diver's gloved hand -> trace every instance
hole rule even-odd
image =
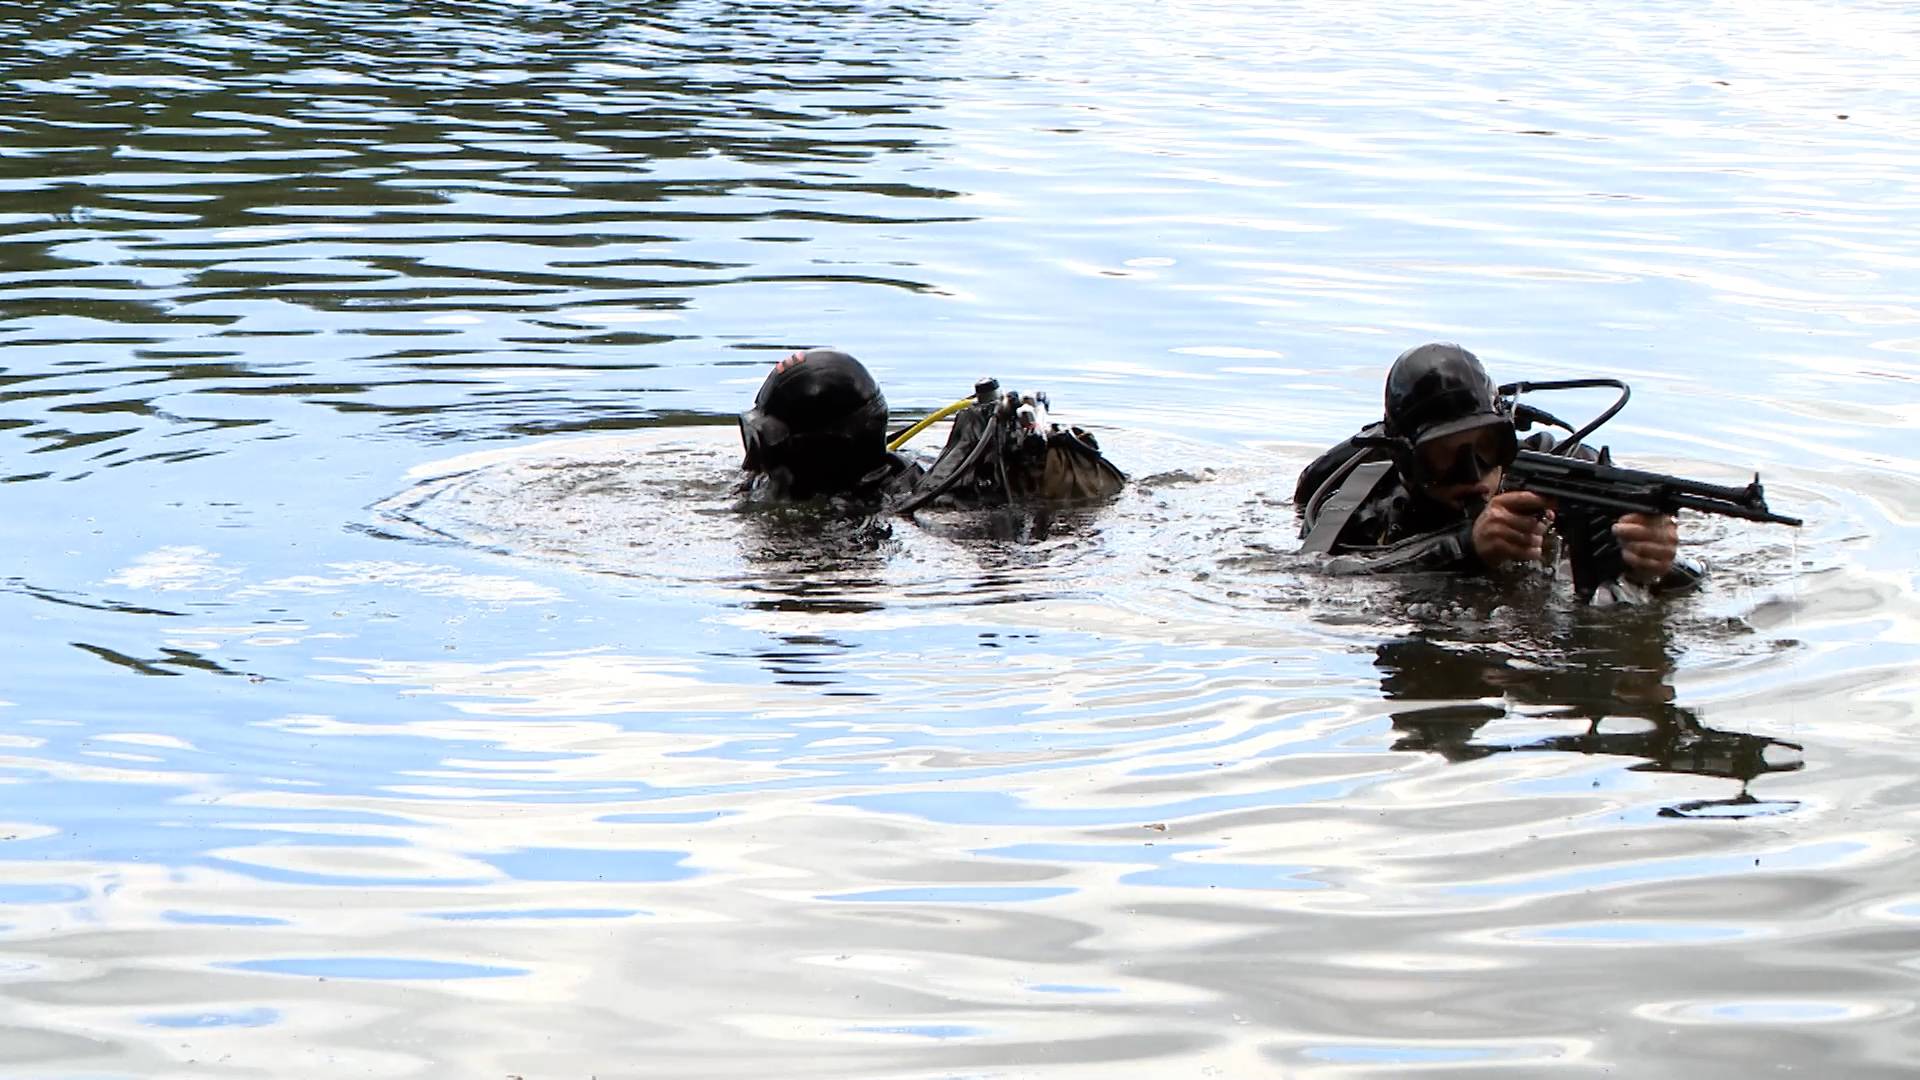
[[[1618,542],[1628,578],[1640,584],[1651,584],[1662,580],[1672,569],[1678,553],[1678,531],[1675,519],[1667,515],[1633,514],[1624,514],[1612,526],[1612,534]]]
[[[1550,501],[1535,493],[1526,491],[1510,491],[1495,495],[1473,521],[1471,536],[1474,553],[1484,565],[1493,566],[1512,561],[1543,562],[1545,557],[1545,538],[1555,516]]]

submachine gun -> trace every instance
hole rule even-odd
[[[1526,490],[1556,500],[1555,526],[1568,552],[1577,597],[1588,601],[1600,584],[1619,575],[1624,568],[1621,551],[1610,530],[1621,514],[1671,515],[1686,510],[1798,527],[1803,520],[1770,511],[1758,473],[1745,487],[1731,487],[1615,466],[1608,449],[1592,452],[1581,441],[1623,408],[1631,394],[1625,383],[1615,379],[1580,379],[1505,384],[1497,389],[1518,430],[1527,431],[1536,423],[1555,425],[1573,433],[1550,451],[1520,449],[1505,471],[1502,490]],[[1548,412],[1513,400],[1526,391],[1598,387],[1617,389],[1620,397],[1604,412],[1578,430]]]

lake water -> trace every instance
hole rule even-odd
[[[8,1077],[1224,1077],[1912,1075],[1920,1065],[1920,573],[1920,26],[1901,2],[1273,3],[249,2],[50,2],[0,14],[0,480],[0,1075]],[[1801,530],[1687,518],[1684,542],[1717,567],[1707,592],[1651,609],[1579,610],[1553,589],[1322,580],[1299,566],[1289,492],[1301,464],[1378,413],[1381,373],[1402,348],[1436,338],[1468,344],[1501,379],[1620,375],[1636,396],[1604,434],[1623,460],[1726,483],[1758,472]],[[964,396],[981,374],[1050,395],[1139,481],[1113,505],[1045,520],[948,514],[864,524],[729,511],[734,414],[786,350],[825,343],[865,358],[904,417]]]

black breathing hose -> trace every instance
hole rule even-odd
[[[962,476],[969,475],[980,459],[998,437],[1000,418],[997,413],[990,417],[981,436],[962,464],[940,481],[923,492],[916,493],[897,507],[894,512],[904,515],[910,514],[935,498],[945,493],[958,483]]]
[[[1573,431],[1570,437],[1553,448],[1551,454],[1563,456],[1570,454],[1580,443],[1623,409],[1630,397],[1630,388],[1621,380],[1610,378],[1575,379],[1509,383],[1499,386],[1496,391],[1500,396],[1511,399],[1528,392],[1573,389],[1608,388],[1618,390],[1619,396],[1609,407],[1577,431],[1545,411],[1527,407],[1532,419],[1543,420]]]

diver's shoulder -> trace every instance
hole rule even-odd
[[[1341,472],[1346,465],[1372,448],[1371,441],[1384,433],[1384,423],[1374,422],[1328,448],[1302,470],[1297,480],[1293,500],[1297,507],[1305,507],[1329,480]]]

